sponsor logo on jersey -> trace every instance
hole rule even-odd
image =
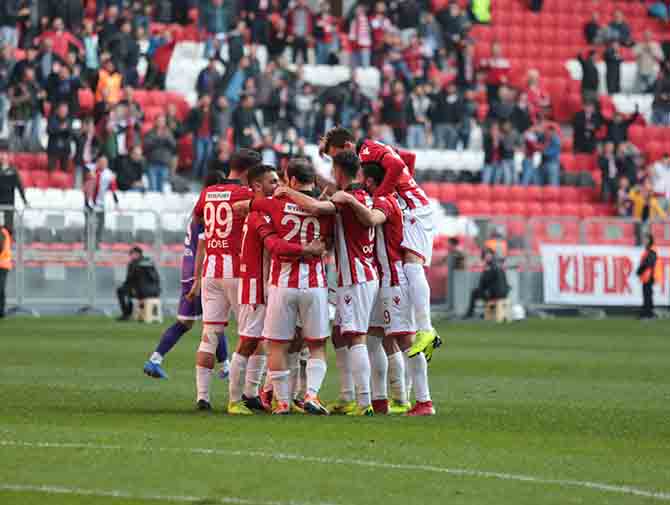
[[[217,192],[208,192],[206,195],[206,201],[226,201],[230,200],[231,196],[231,191],[221,191]]]
[[[399,305],[401,300],[402,299],[398,296],[394,296],[393,299],[393,301],[395,305]]]
[[[370,153],[369,148],[366,146],[364,146],[361,151],[361,155],[369,155]]]
[[[313,215],[309,213],[297,205],[293,203],[287,202],[285,205],[284,212],[288,214],[300,215],[307,216]]]
[[[352,299],[352,297],[348,295],[347,294],[344,298],[345,303],[348,305],[351,303]]]

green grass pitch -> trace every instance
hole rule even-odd
[[[152,380],[142,375],[142,365],[158,340],[162,328],[93,318],[42,318],[0,321],[0,505],[200,503],[337,505],[418,504],[508,505],[625,504],[670,503],[670,325],[662,321],[647,324],[617,319],[602,321],[568,320],[532,321],[509,325],[439,324],[447,346],[437,351],[429,370],[438,415],[432,418],[269,417],[233,418],[222,414],[228,384],[214,382],[214,414],[208,415],[194,412],[193,360],[199,332],[187,334],[166,360],[169,381]],[[334,359],[330,359],[323,399],[333,399],[338,385]]]

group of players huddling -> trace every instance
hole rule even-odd
[[[217,359],[222,365],[219,375],[229,379],[228,414],[249,415],[259,410],[281,415],[296,412],[317,415],[340,414],[363,416],[378,414],[434,415],[429,389],[427,365],[441,341],[431,324],[430,291],[425,272],[432,255],[433,227],[430,201],[412,177],[414,155],[369,139],[357,143],[349,130],[337,127],[327,132],[319,149],[332,160],[337,191],[325,184],[319,188],[315,171],[309,159],[291,159],[282,178],[274,167],[263,164],[257,152],[241,148],[231,159],[228,179],[209,180],[196,203],[186,237],[182,273],[182,291],[177,322],[168,329],[143,369],[147,375],[158,378],[168,377],[162,367],[163,357],[203,312],[202,338],[196,356],[197,407],[210,411],[210,388]],[[340,379],[339,399],[325,406],[318,396],[327,371],[326,342],[331,335]],[[335,319],[331,332],[326,258],[332,248],[336,256]],[[229,363],[224,329],[232,312],[235,316],[240,340]],[[417,402],[412,408],[408,395],[412,388]]]

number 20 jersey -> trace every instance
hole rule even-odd
[[[309,214],[287,197],[254,200],[251,209],[257,211],[264,212],[270,216],[275,230],[280,237],[290,243],[306,245],[315,240],[327,240],[331,238],[333,233],[333,221],[332,216],[321,216],[317,217]],[[325,267],[321,258],[286,257],[273,255],[271,263],[270,278],[270,285],[279,287],[298,288],[326,288],[327,284]]]
[[[249,200],[253,198],[253,193],[249,187],[241,185],[240,181],[227,179],[220,184],[208,187],[203,190],[194,209],[194,215],[200,218],[204,225],[204,234],[206,253],[203,269],[203,277],[208,278],[227,279],[238,278],[240,273],[240,256],[244,221],[244,217],[235,215],[232,207],[237,201]]]

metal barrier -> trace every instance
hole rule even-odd
[[[9,218],[14,224],[13,248],[15,267],[8,277],[7,301],[12,310],[67,312],[109,311],[117,306],[116,289],[125,280],[129,249],[137,243],[155,261],[161,274],[162,296],[167,312],[176,307],[181,287],[180,271],[184,234],[190,213],[186,211],[158,212],[152,209],[140,208],[93,213],[80,209],[47,208],[31,207],[20,209],[0,206],[0,219]],[[670,247],[670,222],[656,222],[643,226],[634,220],[613,218],[594,218],[583,220],[569,217],[531,218],[496,216],[481,216],[472,218],[471,234],[464,245],[466,256],[466,271],[453,272],[452,293],[445,289],[448,275],[444,250],[437,248],[430,274],[432,282],[445,283],[433,292],[442,298],[436,303],[447,302],[455,312],[465,311],[471,290],[479,280],[480,251],[493,230],[501,233],[508,243],[508,255],[505,263],[514,302],[524,305],[541,304],[543,300],[541,264],[539,254],[539,244],[589,244],[638,245],[647,231],[654,233],[658,246]]]

